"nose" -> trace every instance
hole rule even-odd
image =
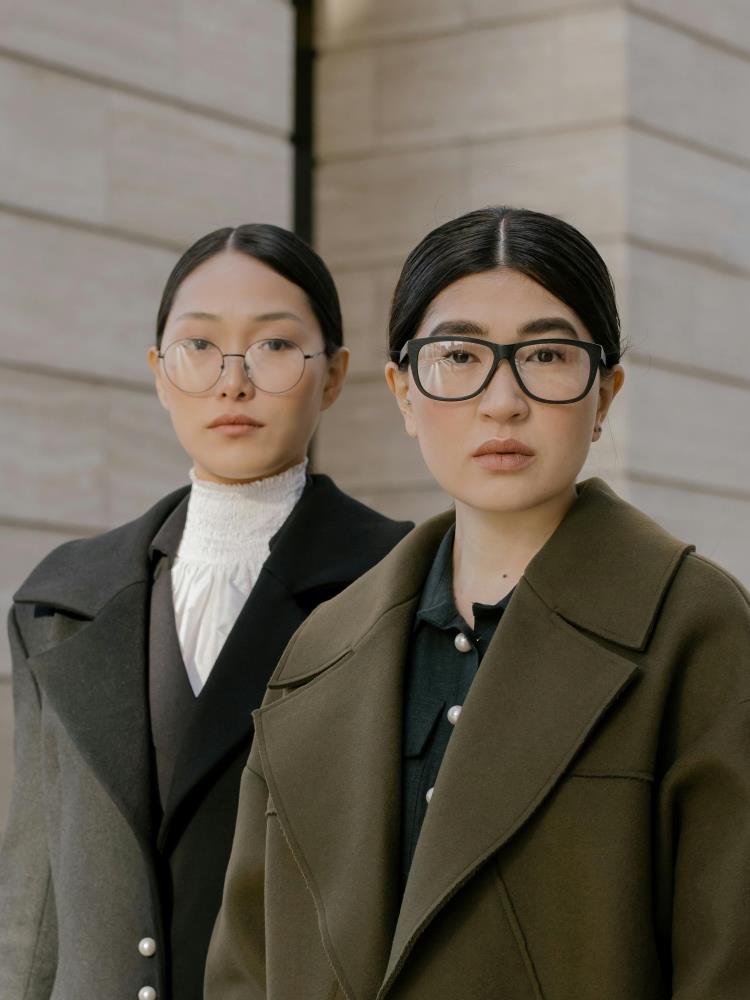
[[[507,359],[503,359],[500,363],[488,385],[479,397],[479,411],[481,415],[502,423],[523,418],[529,411],[529,401],[518,383]]]
[[[244,355],[232,355],[224,355],[223,369],[217,385],[218,392],[221,397],[236,399],[251,398],[255,393],[255,386],[246,373]]]

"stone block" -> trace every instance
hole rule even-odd
[[[187,483],[191,461],[176,439],[168,415],[158,402],[155,393],[139,393],[111,388],[107,394],[107,437],[108,443],[104,476],[106,503],[106,524],[112,525],[120,524],[140,515],[165,494]]]
[[[321,129],[318,148],[322,158],[362,148],[370,137],[374,148],[496,137],[623,118],[626,112],[625,55],[626,18],[620,10],[586,11],[551,20],[540,20],[469,30],[464,33],[376,48],[330,54],[323,58],[320,80]]]
[[[629,279],[620,288],[623,307],[624,331],[633,353],[647,363],[650,357],[750,381],[750,367],[744,355],[741,342],[750,300],[750,277],[706,266],[698,262],[678,258],[634,245],[627,249]]]
[[[98,223],[107,222],[107,170],[106,153],[108,137],[107,93],[98,87],[45,70],[0,58],[0,174],[3,178],[2,201],[28,209]]]
[[[356,261],[397,261],[432,228],[474,206],[468,186],[467,158],[464,150],[455,147],[382,156],[323,165],[316,173],[316,192],[317,246],[329,266],[349,265]]]
[[[220,226],[252,222],[271,222],[288,227],[290,219],[291,152],[287,142],[202,116],[123,94],[111,94],[110,199],[111,223],[132,233],[159,236],[183,245]]]
[[[91,76],[245,118],[285,133],[290,131],[294,37],[292,5],[282,0],[229,0],[219,5],[205,5],[196,0],[133,0],[125,5],[111,0],[68,0],[64,3],[40,0],[28,5],[21,0],[0,0],[0,21],[5,49]]]
[[[716,383],[705,379],[649,367],[633,358],[626,365],[625,387],[613,406],[605,428],[604,440],[610,438],[615,471],[625,475],[637,474],[637,478],[650,478],[718,493],[731,492],[750,498],[750,452],[746,446],[747,415],[750,410],[750,390]],[[612,462],[608,460],[603,470],[608,474],[613,469]]]
[[[382,94],[378,69],[381,54],[371,49],[358,49],[327,54],[317,59],[315,66],[315,145],[318,162],[337,153],[346,152],[366,152],[379,144],[379,113],[382,103]]]
[[[332,476],[342,489],[361,495],[371,495],[383,489],[407,491],[431,486],[432,480],[422,460],[417,444],[405,434],[400,412],[383,379],[351,380],[335,405],[324,413],[315,442],[315,464],[317,469]]]
[[[85,383],[67,378],[11,371],[0,368],[0,422],[15,431],[0,438],[0,462],[5,472],[0,498],[0,517],[80,527],[84,530],[103,530],[140,513],[161,496],[186,481],[189,464],[172,434],[167,417],[151,393]]]
[[[627,44],[629,114],[631,118],[672,135],[713,148],[720,152],[750,160],[750,131],[747,127],[747,108],[750,103],[750,59],[737,57],[690,35],[637,15],[630,15]],[[702,6],[706,9],[726,7],[726,1]],[[731,99],[723,99],[723,95],[731,95]]]
[[[750,7],[745,0],[721,0],[721,2],[707,3],[703,0],[637,0],[629,6],[646,13],[667,19],[676,25],[728,44],[733,47],[750,52]]]
[[[750,502],[704,493],[684,491],[653,483],[626,481],[623,485],[622,495],[651,516],[677,537],[696,546],[699,553],[713,560],[738,578],[746,587],[750,587],[750,532],[746,529],[750,521]]]
[[[146,364],[146,351],[154,338],[155,316],[162,289],[177,256],[173,252],[38,220],[0,213],[0,300],[3,304],[0,326],[0,360],[101,377],[151,383],[151,376]]]
[[[676,248],[750,274],[750,172],[746,168],[637,130],[627,133],[627,156],[629,167],[626,185],[628,211],[628,232],[644,240]]]
[[[394,39],[458,28],[465,23],[465,16],[462,6],[453,0],[321,0],[316,6],[316,44],[322,50],[367,41]]]
[[[281,0],[225,0],[219,5],[207,4],[202,0],[180,0],[175,89],[177,95],[198,105],[206,106],[262,124],[286,134],[292,130],[294,47],[294,18],[292,4]]]
[[[431,517],[449,510],[452,503],[451,498],[438,489],[427,489],[418,490],[382,490],[355,494],[360,501],[367,504],[387,516],[399,520],[409,520],[419,524]]]
[[[369,375],[375,378],[382,377],[384,365],[388,359],[387,338],[389,309],[391,300],[399,272],[399,268],[384,267],[353,271],[340,270],[334,275],[339,292],[343,313],[345,341],[351,352],[350,376]]]

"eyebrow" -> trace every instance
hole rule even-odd
[[[571,335],[576,339],[581,339],[577,331],[570,321],[562,317],[546,317],[534,320],[519,327],[518,332],[520,336],[543,334],[553,332],[563,332]]]
[[[472,321],[466,320],[446,320],[439,323],[432,329],[428,335],[429,337],[446,335],[461,336],[468,336],[489,337],[489,332],[488,328]]]
[[[254,323],[268,322],[286,319],[290,319],[302,324],[302,319],[294,313],[286,311],[278,311],[261,314],[250,318]],[[180,315],[176,320],[193,319],[221,322],[222,317],[218,315],[201,311],[189,311]]]

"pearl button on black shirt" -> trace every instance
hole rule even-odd
[[[495,605],[473,604],[475,623],[473,628],[469,627],[456,608],[453,592],[452,553],[455,533],[453,526],[442,540],[425,583],[416,616],[405,675],[402,786],[401,875],[404,888],[421,828],[442,761],[453,731],[461,724],[460,711],[485,653],[511,597],[510,593]]]

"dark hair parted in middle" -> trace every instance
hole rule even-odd
[[[489,207],[468,213],[444,224],[429,233],[407,257],[394,293],[389,328],[389,346],[392,360],[396,360],[404,344],[414,337],[429,305],[438,294],[451,284],[469,275],[505,268],[519,272],[534,280],[575,312],[595,342],[604,348],[608,368],[619,362],[621,354],[620,325],[613,283],[606,265],[594,246],[573,226],[555,217],[529,210],[506,207]]]
[[[292,232],[271,224],[246,224],[236,227],[227,227],[216,230],[202,237],[186,250],[174,267],[167,281],[157,314],[156,343],[160,347],[167,320],[180,285],[197,267],[212,257],[228,251],[242,253],[265,264],[305,292],[321,329],[325,344],[326,353],[330,356],[343,344],[342,318],[338,295],[332,276],[322,259],[306,242]]]

